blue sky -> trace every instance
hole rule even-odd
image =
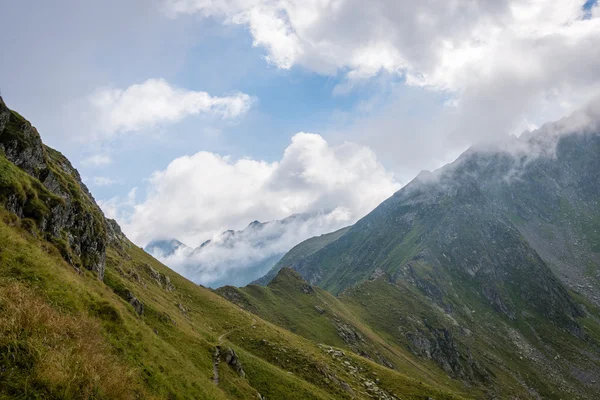
[[[135,0],[93,2],[24,0],[3,2],[0,65],[0,88],[7,104],[32,120],[46,143],[65,153],[78,169],[108,215],[117,218],[129,236],[140,245],[158,236],[175,236],[194,245],[225,229],[239,229],[252,220],[281,219],[294,212],[316,213],[329,222],[315,225],[314,235],[355,221],[424,169],[434,169],[453,159],[471,144],[519,133],[574,112],[600,93],[600,15],[596,1],[532,1],[424,2],[377,0],[369,7],[358,1]],[[233,111],[234,98],[243,99],[244,109]],[[212,100],[211,106],[197,105],[203,95]],[[156,88],[169,95],[165,103]],[[182,192],[173,189],[174,184],[187,188]]]
[[[12,107],[19,110],[35,123],[48,144],[64,152],[77,166],[98,199],[124,195],[158,169],[163,169],[176,157],[202,150],[230,155],[235,158],[248,157],[269,161],[277,161],[297,131],[321,132],[336,124],[336,114],[352,111],[359,102],[375,90],[368,86],[343,96],[335,96],[332,91],[341,80],[340,76],[324,76],[303,68],[282,70],[266,62],[264,49],[252,46],[252,37],[243,26],[224,26],[213,19],[199,19],[192,16],[175,21],[160,15],[159,2],[154,2],[155,10],[146,8],[143,2],[127,2],[132,16],[138,19],[134,27],[147,27],[158,20],[164,25],[158,29],[152,28],[153,35],[146,40],[144,33],[121,27],[124,36],[102,38],[102,27],[85,28],[86,19],[77,21],[80,14],[91,18],[99,8],[105,11],[118,7],[117,2],[92,10],[78,10],[75,2],[62,1],[52,6],[26,1],[11,4],[1,18],[4,26],[13,26],[12,35],[3,38],[10,51],[4,52],[2,86],[3,95]],[[80,130],[92,128],[76,121],[64,123],[58,120],[71,119],[73,103],[86,96],[96,87],[107,86],[124,87],[156,77],[164,78],[172,85],[191,90],[202,90],[218,96],[240,91],[256,98],[252,109],[241,119],[228,121],[202,116],[192,116],[178,123],[85,145],[76,140]],[[89,166],[81,161],[101,149],[106,149],[113,161],[107,166]],[[113,185],[94,185],[92,178],[99,175],[118,181]],[[32,48],[25,60],[16,55],[22,48]],[[111,18],[118,24],[126,24],[126,17]],[[87,31],[86,40],[76,38],[80,31]],[[157,38],[166,31],[171,40]],[[18,16],[29,15],[25,22]],[[49,70],[44,64],[50,61]]]

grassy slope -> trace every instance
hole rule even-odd
[[[595,389],[591,386],[587,387],[572,377],[572,371],[577,370],[589,375],[600,366],[588,354],[597,351],[598,325],[591,316],[580,320],[585,328],[588,339],[584,342],[560,329],[539,315],[531,313],[516,321],[502,318],[481,303],[474,292],[467,287],[457,287],[456,291],[460,299],[456,304],[471,304],[473,308],[468,310],[455,310],[452,317],[435,305],[414,287],[403,282],[392,284],[386,276],[357,285],[336,297],[316,287],[312,291],[306,290],[307,284],[293,271],[283,268],[267,287],[252,285],[242,288],[227,287],[216,290],[222,295],[244,308],[260,316],[314,341],[356,352],[381,363],[381,356],[401,373],[406,373],[420,380],[458,389],[460,380],[448,380],[448,373],[426,357],[419,358],[411,353],[411,335],[418,334],[427,340],[432,340],[429,328],[452,335],[458,354],[458,361],[467,365],[470,355],[480,365],[479,370],[487,370],[487,379],[464,379],[470,394],[477,397],[490,396],[529,398],[561,398],[579,396],[594,398]],[[360,339],[348,341],[344,340],[338,329],[341,324],[360,334]],[[588,305],[591,312],[596,312],[592,305]]]
[[[44,240],[33,221],[22,219],[0,208],[0,306],[4,312],[0,321],[2,364],[0,376],[0,396],[8,398],[208,398],[256,398],[259,392],[269,398],[350,398],[350,391],[359,398],[366,397],[363,376],[378,376],[379,387],[404,398],[421,398],[428,393],[442,399],[454,397],[354,355],[346,355],[344,361],[356,367],[357,372],[348,371],[348,364],[331,356],[315,344],[240,309],[211,291],[198,286],[179,276],[127,241],[119,246],[108,248],[105,282],[98,281],[91,271],[75,269],[64,261],[56,245]],[[212,355],[216,345],[235,348],[243,364],[247,378],[241,378],[224,363],[219,364],[220,380],[218,387],[214,384]],[[4,169],[3,177],[10,185],[35,186],[43,193],[37,181],[20,171],[0,155],[0,164]],[[140,317],[126,300],[129,291],[144,304],[146,309]],[[155,280],[153,270],[169,277],[176,290],[168,291],[164,282]]]
[[[62,259],[52,245],[40,241],[20,227],[20,222],[3,210],[0,231],[0,292],[3,317],[0,321],[3,372],[0,376],[0,394],[9,398],[85,398],[84,392],[102,398],[257,398],[257,391],[269,398],[349,398],[339,381],[345,381],[360,398],[361,380],[350,373],[342,362],[334,359],[313,343],[245,312],[209,290],[197,286],[174,273],[133,245],[124,250],[110,249],[105,285],[86,271],[80,275]],[[382,387],[404,398],[420,398],[427,393],[440,398],[453,398],[416,381],[353,355],[346,358],[364,369],[363,375],[379,376]],[[221,362],[219,387],[213,384],[212,352],[217,344],[233,347],[241,358],[247,378],[241,378]],[[115,293],[130,289],[146,306],[141,318],[128,303]],[[176,289],[168,292],[153,279],[149,267],[169,276]],[[64,373],[47,374],[52,366],[65,369]],[[38,308],[52,316],[39,318]],[[69,326],[66,330],[57,329],[61,325]],[[94,346],[81,347],[85,342]]]
[[[585,318],[582,324],[591,326],[587,329],[588,339],[582,341],[555,326],[539,315],[529,314],[516,321],[499,318],[497,314],[479,303],[468,290],[458,289],[462,301],[474,306],[467,312],[457,311],[451,316],[433,307],[427,307],[422,294],[409,285],[403,283],[391,284],[382,279],[371,282],[366,282],[347,291],[341,296],[341,300],[348,308],[389,342],[410,348],[409,334],[424,329],[424,324],[437,329],[445,329],[452,334],[457,345],[462,351],[469,349],[475,359],[490,372],[490,380],[482,383],[482,389],[500,393],[503,398],[514,396],[525,398],[532,395],[527,388],[533,388],[542,398],[594,398],[597,391],[593,385],[587,386],[572,377],[573,370],[591,373],[598,370],[599,364],[590,354],[596,352],[598,340],[597,327],[593,317]],[[578,388],[579,393],[574,392],[572,388]]]
[[[384,339],[360,318],[340,299],[317,287],[304,290],[309,287],[293,270],[282,268],[278,274],[267,286],[250,285],[243,288],[225,287],[217,289],[217,292],[240,306],[269,321],[317,343],[351,351],[382,365],[386,365],[394,370],[424,382],[440,387],[447,387],[460,392],[464,389],[461,384],[448,378],[447,374],[439,370],[434,363],[424,360],[420,360],[404,349]],[[476,391],[470,394],[475,395]]]

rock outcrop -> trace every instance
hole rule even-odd
[[[37,130],[26,120],[17,113],[10,110],[0,97],[0,160],[8,178],[2,182],[0,200],[8,211],[12,212],[22,219],[33,220],[37,229],[45,239],[53,243],[67,261],[76,268],[83,267],[96,273],[99,279],[103,279],[106,259],[106,248],[110,240],[116,241],[124,238],[116,222],[107,222],[86,186],[82,182],[79,173],[62,154],[44,145]],[[19,175],[23,173],[27,174],[30,179],[22,179]],[[22,181],[28,181],[31,185],[23,185]]]
[[[427,330],[419,329],[406,335],[410,343],[409,347],[414,354],[433,360],[448,373],[453,376],[470,381],[476,380],[486,382],[489,378],[489,373],[477,363],[468,351],[464,352],[460,350],[451,333],[448,329],[442,328],[440,329],[426,326]]]
[[[127,300],[132,306],[138,315],[143,315],[144,311],[144,305],[137,297],[136,298],[132,292],[128,292],[127,295]]]
[[[167,291],[172,291],[176,289],[167,275],[162,274],[158,271],[152,267],[146,264],[145,268],[149,275],[156,283],[160,287]]]
[[[213,354],[214,381],[217,385],[219,381],[218,366],[220,362],[224,362],[228,365],[241,377],[245,377],[245,373],[241,362],[234,350],[230,348],[222,349],[221,346],[216,346],[215,351]]]

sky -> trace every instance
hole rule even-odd
[[[530,130],[579,110],[600,95],[600,8],[596,0],[426,0],[417,2],[405,0],[118,0],[93,1],[57,0],[52,2],[1,0],[0,91],[6,103],[32,121],[47,144],[63,152],[76,167],[107,216],[116,218],[129,238],[141,247],[153,239],[174,237],[194,247],[228,229],[242,229],[252,221],[278,220],[293,214],[308,213],[320,219],[308,236],[354,223],[423,170],[433,170],[452,160],[472,144]]]

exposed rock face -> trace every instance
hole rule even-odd
[[[362,342],[365,342],[361,334],[348,324],[342,323],[336,323],[335,326],[339,336],[344,340],[344,342],[350,345]]]
[[[302,292],[305,294],[310,294],[314,293],[314,290],[312,286],[308,284],[307,284],[302,287]]]
[[[215,383],[218,384],[218,368],[216,368],[221,361],[225,362],[227,364],[237,372],[240,377],[245,377],[245,373],[243,369],[242,364],[239,358],[233,349],[229,348],[223,350],[220,346],[216,346],[215,351],[213,355],[213,362],[215,373]]]
[[[438,329],[431,327],[427,327],[427,331],[420,329],[414,332],[408,332],[406,335],[410,342],[410,349],[415,354],[432,360],[439,364],[445,371],[454,376],[469,380],[476,380],[485,381],[489,379],[489,374],[474,361],[470,353],[464,354],[459,349],[455,341],[451,332],[447,329]]]
[[[74,266],[82,266],[97,273],[98,279],[103,279],[106,256],[106,248],[109,241],[107,223],[102,213],[77,172],[63,155],[56,151],[44,146],[36,129],[18,114],[8,109],[0,97],[0,151],[9,161],[32,177],[40,181],[43,186],[25,190],[14,187],[2,187],[2,196],[6,208],[21,218],[30,218],[34,220],[39,230],[58,248],[65,259]],[[116,223],[110,225],[114,233]]]
[[[106,218],[106,224],[107,236],[109,244],[111,245],[119,251],[121,256],[128,259],[130,258],[125,249],[130,247],[130,243],[125,236],[117,222],[113,219]]]
[[[258,311],[246,297],[241,294],[237,287],[230,286],[226,286],[216,289],[216,292],[228,300],[242,308],[254,313],[257,313]]]
[[[171,291],[175,290],[175,286],[171,283],[170,278],[166,275],[162,275],[162,282],[166,291]]]
[[[230,348],[226,348],[228,349],[224,352],[224,361],[234,369],[241,377],[245,377],[245,373],[242,366],[241,362],[234,350]]]

